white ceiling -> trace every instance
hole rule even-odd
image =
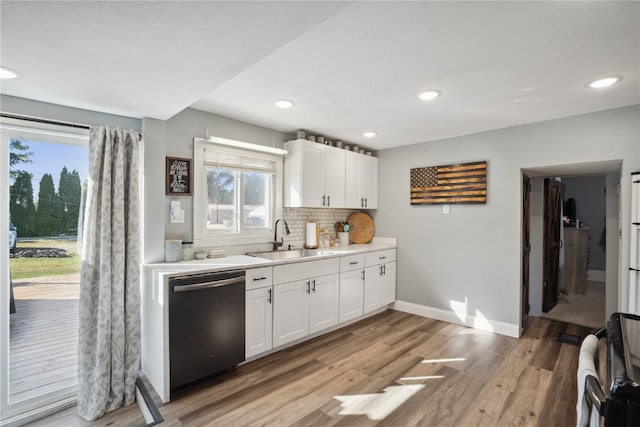
[[[0,90],[3,94],[133,117],[148,117],[166,120],[189,106],[288,133],[300,129],[376,149],[406,145],[640,103],[640,2],[602,1],[572,2],[402,2],[398,1],[316,2],[193,2],[175,1],[29,2],[1,0],[0,5],[0,63],[24,74],[20,80],[2,80]],[[587,81],[614,74],[624,79],[612,88],[597,90],[584,88]],[[439,89],[443,96],[431,102],[418,101],[415,94],[426,89]],[[296,103],[289,111],[276,108],[272,102],[283,97]],[[367,139],[360,134],[367,129],[379,132],[377,138]]]

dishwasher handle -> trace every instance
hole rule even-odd
[[[243,283],[246,277],[242,276],[243,277],[238,277],[227,279],[213,281],[188,285],[178,285],[173,288],[174,293],[194,291],[212,288],[234,284],[239,283]]]

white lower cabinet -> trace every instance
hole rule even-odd
[[[245,309],[245,359],[272,349],[272,328],[272,306],[273,298],[272,275],[272,267],[267,267],[248,270],[246,276]]]
[[[339,275],[337,274],[326,275],[310,280],[309,303],[309,333],[314,333],[328,328],[337,325],[339,321]]]
[[[364,313],[368,313],[377,309],[381,306],[380,293],[379,266],[373,266],[365,268],[364,293]]]
[[[396,261],[392,261],[382,265],[382,274],[380,277],[379,289],[380,295],[380,301],[381,305],[386,305],[395,302],[396,298]]]
[[[273,325],[273,343],[275,347],[303,337],[308,334],[309,316],[309,300],[307,292],[307,280],[275,285],[274,288]]]
[[[395,301],[396,281],[395,249],[350,255],[335,258],[252,269],[247,271],[246,310],[246,343],[245,350],[247,358],[263,353],[272,349],[357,318]]]
[[[246,330],[245,357],[248,358],[272,349],[272,294],[273,290],[271,286],[270,287],[251,290],[246,291]]]
[[[338,324],[339,284],[339,278],[338,273],[274,286],[273,329],[273,341],[274,347],[302,338],[309,334],[314,333]]]
[[[342,257],[340,261],[340,292],[339,315],[339,321],[343,322],[357,318],[363,315],[364,283],[364,255],[361,254]]]
[[[302,338],[309,334],[320,331],[338,324],[339,292],[339,262],[338,258],[329,259],[274,267],[273,343],[274,347]]]
[[[396,285],[396,253],[395,249],[366,253],[365,256],[364,302],[364,313],[368,313],[395,301]]]

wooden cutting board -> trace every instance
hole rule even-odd
[[[347,221],[350,225],[349,235],[352,243],[357,244],[365,244],[371,241],[375,233],[375,227],[373,219],[366,213],[358,212],[350,215]]]

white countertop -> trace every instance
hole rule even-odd
[[[387,238],[376,238],[372,243],[364,244],[354,244],[346,246],[336,246],[317,249],[317,255],[303,257],[284,260],[271,260],[255,256],[243,255],[232,255],[224,257],[212,258],[207,258],[200,260],[193,260],[170,263],[151,263],[142,265],[146,268],[167,274],[178,274],[186,272],[201,272],[231,270],[264,266],[270,266],[312,261],[319,259],[362,253],[395,248],[396,244],[395,239]]]

